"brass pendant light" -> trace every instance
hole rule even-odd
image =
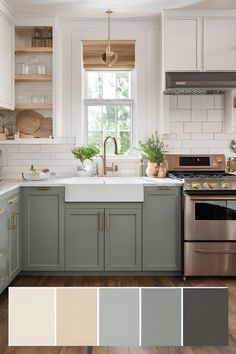
[[[108,43],[106,49],[106,53],[105,51],[102,55],[102,61],[109,67],[111,67],[117,62],[118,56],[116,53],[111,51],[110,42],[110,16],[112,13],[112,11],[111,10],[107,10],[106,12],[108,15]]]

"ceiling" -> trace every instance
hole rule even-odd
[[[66,17],[91,18],[105,18],[105,9],[112,9],[114,12],[113,17],[122,18],[153,17],[159,15],[162,9],[173,9],[177,8],[188,9],[236,9],[236,0],[156,0],[5,0],[9,5],[15,11],[17,15],[47,15]]]

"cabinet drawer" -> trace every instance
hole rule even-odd
[[[219,242],[203,242],[205,243],[197,242],[185,242],[184,249],[184,272],[185,276],[222,276],[220,275],[229,276],[236,276],[236,243],[230,242]]]

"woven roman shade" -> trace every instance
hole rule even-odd
[[[116,63],[111,67],[109,67],[103,63],[102,58],[101,60],[102,55],[106,50],[107,44],[107,40],[82,40],[83,48],[83,63],[84,69],[89,71],[108,70],[113,71],[120,70],[118,71],[127,70],[131,70],[135,68],[135,40],[115,40],[111,41],[111,51],[112,51],[118,54],[118,59]]]

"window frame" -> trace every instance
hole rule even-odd
[[[83,100],[84,102],[84,116],[85,138],[85,143],[87,146],[88,142],[88,106],[98,106],[115,105],[113,106],[125,105],[130,107],[131,117],[131,126],[130,130],[131,136],[130,149],[131,151],[127,153],[127,155],[124,154],[119,156],[125,157],[129,155],[129,154],[134,148],[134,114],[135,110],[134,89],[135,85],[134,84],[134,70],[127,70],[124,72],[128,72],[130,73],[131,83],[130,87],[131,93],[131,98],[123,99],[125,98],[106,99],[100,98],[102,99],[95,99],[87,98],[88,94],[88,75],[89,71],[85,71],[84,80],[85,83],[84,88],[85,96]],[[107,72],[104,70],[98,70],[95,72]],[[108,156],[113,156],[113,154],[108,154]],[[117,132],[117,125],[116,127],[116,134]],[[103,133],[103,130],[101,130],[101,133]],[[120,72],[118,71],[113,71],[116,72]]]

